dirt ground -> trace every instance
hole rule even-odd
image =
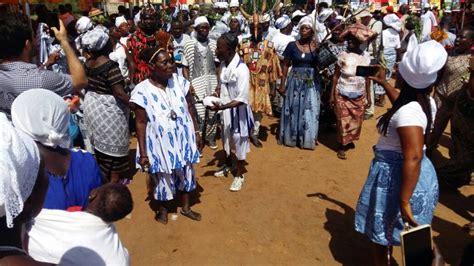
[[[275,133],[278,126],[278,118],[264,117],[264,147],[260,149],[253,148],[248,158],[247,174],[243,189],[235,194],[228,190],[233,177],[217,178],[212,175],[223,159],[223,151],[214,152],[206,148],[200,164],[196,166],[199,186],[194,196],[194,210],[202,214],[202,221],[196,222],[179,215],[165,226],[154,220],[154,213],[146,199],[144,174],[138,172],[130,186],[135,203],[131,217],[120,221],[117,225],[121,239],[130,252],[133,265],[156,265],[160,264],[189,265],[365,265],[371,265],[371,253],[368,240],[353,230],[354,211],[359,193],[365,180],[373,154],[371,148],[378,140],[374,119],[364,122],[361,140],[356,143],[356,149],[348,151],[348,160],[338,160],[335,153],[335,133],[327,130],[320,133],[320,143],[314,151],[279,146],[276,141]],[[461,228],[473,214],[466,210],[474,206],[474,189],[471,185],[455,192],[441,187],[441,196],[432,225],[434,238],[449,265],[458,265],[463,249],[472,238]],[[439,159],[448,153],[449,133],[442,138]],[[394,259],[401,265],[400,248],[394,248]],[[131,147],[135,150],[135,139]]]

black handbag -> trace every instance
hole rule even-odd
[[[317,68],[321,71],[327,68],[333,64],[338,60],[336,56],[331,52],[327,44],[328,43],[321,44],[319,51]]]

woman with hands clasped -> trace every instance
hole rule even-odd
[[[175,67],[174,62],[167,51],[159,47],[143,49],[140,53],[140,57],[143,61],[147,62],[152,70],[150,78],[143,81],[134,88],[130,101],[135,104],[136,124],[136,129],[138,141],[137,154],[137,168],[147,171],[154,182],[155,186],[152,192],[154,198],[158,203],[158,211],[155,220],[164,224],[168,223],[168,213],[167,202],[173,200],[178,189],[181,193],[181,214],[193,220],[200,221],[201,215],[191,210],[189,200],[189,195],[196,187],[195,173],[193,169],[193,164],[198,163],[200,154],[197,148],[201,141],[197,125],[196,114],[191,106],[193,98],[189,92],[190,82],[174,73]]]
[[[436,109],[433,99],[429,95],[447,59],[447,54],[444,48],[435,41],[430,41],[417,45],[416,40],[412,40],[399,66],[399,72],[403,82],[399,92],[385,80],[385,72],[379,65],[377,75],[369,78],[381,85],[385,90],[389,99],[392,103],[392,108],[383,115],[378,122],[377,127],[381,135],[378,142],[374,148],[375,157],[372,162],[366,183],[362,189],[357,205],[355,219],[355,229],[368,236],[374,244],[374,259],[376,265],[387,265],[387,249],[394,245],[400,245],[400,234],[404,227],[404,223],[414,226],[421,224],[430,224],[439,195],[437,178],[435,170],[431,162],[425,155],[426,144],[435,115]]]

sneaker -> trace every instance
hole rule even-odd
[[[235,177],[230,187],[230,191],[235,192],[240,191],[244,182],[244,175]]]
[[[228,173],[230,173],[232,169],[225,165],[226,166],[224,166],[213,174],[215,175],[213,176],[218,177],[227,177]]]
[[[216,150],[218,147],[218,145],[217,145],[215,140],[210,140],[208,144],[208,145],[211,150]]]

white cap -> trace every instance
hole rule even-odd
[[[226,2],[215,2],[214,5],[215,8],[227,9],[228,7],[228,3]]]
[[[128,23],[128,22],[124,16],[118,16],[120,17],[116,17],[115,21],[115,25],[117,28],[120,27],[121,24],[124,23]]]
[[[285,14],[284,15],[277,19],[275,23],[275,27],[278,29],[282,29],[286,27],[291,23],[291,19]]]
[[[200,16],[196,18],[194,22],[193,27],[195,28],[200,25],[203,24],[208,24],[209,26],[209,22],[208,19],[204,16]]]
[[[230,7],[239,7],[240,3],[239,5],[239,0],[231,0],[229,6]]]
[[[438,75],[438,71],[443,68],[446,63],[448,55],[444,47],[436,41],[432,40],[416,45],[409,45],[405,54],[399,66],[399,72],[404,80],[412,87],[418,89],[424,89],[432,85],[436,80]]]
[[[401,21],[396,14],[389,14],[383,17],[383,23],[387,26],[392,28],[399,32],[401,31],[402,23]]]
[[[370,10],[365,9],[364,10],[356,12],[357,15],[356,16],[357,19],[360,19],[366,17],[372,17],[372,14],[368,11]]]
[[[264,23],[269,22],[271,18],[270,14],[267,13],[262,16],[262,20],[259,22]]]

